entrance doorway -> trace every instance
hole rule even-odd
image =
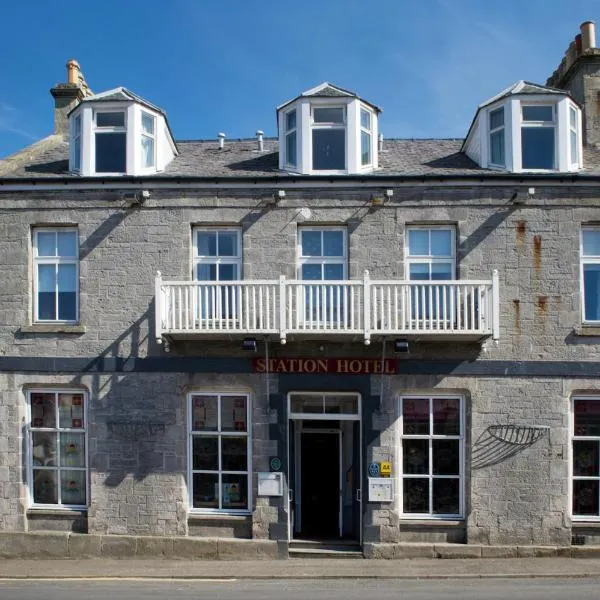
[[[360,395],[353,393],[296,392],[288,395],[289,420],[289,538],[321,541],[343,539],[361,541],[361,501],[360,478],[361,468]]]

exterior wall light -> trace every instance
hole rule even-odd
[[[257,350],[257,342],[255,338],[244,338],[242,342],[242,349],[246,351],[252,352],[256,352]]]
[[[408,340],[404,339],[396,339],[394,342],[394,351],[397,353],[408,353],[409,351],[409,344]]]

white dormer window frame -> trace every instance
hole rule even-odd
[[[156,170],[157,158],[156,154],[157,148],[156,140],[157,122],[156,116],[143,108],[140,112],[140,161],[141,169],[145,171],[152,171]]]
[[[360,106],[360,160],[361,168],[372,167],[373,163],[373,113],[364,106]]]
[[[506,141],[505,118],[505,108],[503,105],[490,109],[488,112],[489,140],[489,162],[490,166],[501,168],[505,168],[506,164]]]
[[[347,134],[347,107],[345,103],[336,104],[312,102],[310,109],[310,164],[312,172],[316,174],[330,174],[343,173],[347,172],[348,166],[348,154],[347,147],[348,143]],[[343,158],[343,166],[330,168],[317,168],[315,165],[316,152],[315,151],[315,133],[328,133],[331,132],[343,132],[343,141],[342,145],[344,157]],[[333,117],[336,111],[340,111],[341,119],[333,119],[327,120],[325,111],[329,111],[329,115]]]
[[[93,140],[93,170],[95,174],[108,175],[123,175],[127,174],[128,144],[128,111],[126,106],[120,107],[106,107],[100,106],[94,108],[93,115],[93,130],[92,134]],[[118,135],[123,141],[123,169],[98,169],[99,160],[100,158],[98,141],[111,136]],[[122,125],[119,118],[111,118],[117,115],[123,115]],[[110,151],[114,154],[114,148]]]
[[[71,121],[71,144],[70,148],[71,170],[78,172],[81,170],[82,153],[82,114],[76,114]]]
[[[573,103],[569,103],[568,108],[569,130],[569,161],[572,169],[578,169],[581,165],[582,148],[581,133],[581,113]]]
[[[296,169],[298,165],[298,137],[297,133],[298,117],[298,113],[295,106],[293,109],[286,111],[284,115],[285,131],[285,165],[292,168]]]
[[[557,126],[556,103],[542,102],[530,102],[522,100],[520,110],[521,170],[526,171],[553,171],[557,169],[557,155],[558,151],[557,144],[558,139]],[[545,161],[546,157],[539,158],[538,153],[541,148],[547,151],[552,150],[551,166],[542,166],[541,163]],[[530,158],[535,153],[535,159]],[[548,138],[551,133],[551,140]]]

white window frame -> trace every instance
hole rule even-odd
[[[465,401],[464,395],[456,394],[438,394],[425,393],[421,394],[402,394],[398,396],[398,437],[399,441],[397,451],[398,506],[398,513],[402,519],[425,519],[429,520],[452,519],[464,519],[465,513]],[[433,434],[433,418],[432,401],[454,399],[459,401],[460,422],[460,433],[456,435]],[[459,475],[433,475],[433,449],[432,444],[433,440],[459,440]],[[459,514],[433,514],[433,479],[454,479],[459,481]],[[403,439],[426,439],[429,443],[429,465],[428,474],[403,474]],[[403,401],[413,399],[427,399],[429,403],[429,434],[405,434],[403,430]],[[429,479],[428,507],[429,513],[412,513],[404,512],[404,479]]]
[[[140,139],[139,143],[140,155],[140,168],[145,171],[156,171],[157,155],[156,132],[157,121],[156,116],[149,112],[140,109]],[[146,139],[151,140],[152,144],[152,165],[144,165],[144,160],[145,156],[143,142]],[[145,117],[149,117],[152,121],[152,126],[153,130],[151,133],[145,131],[143,123]]]
[[[410,267],[413,264],[425,264],[429,266],[429,272],[431,275],[431,266],[434,264],[449,264],[451,267],[451,280],[456,280],[456,227],[449,225],[410,225],[406,227],[405,244],[405,251],[406,279],[410,281]],[[434,256],[430,253],[426,255],[410,254],[409,233],[411,230],[434,231],[449,231],[451,235],[451,254],[446,257],[440,257]],[[420,280],[411,280],[412,281],[422,281]]]
[[[600,265],[600,255],[591,255],[585,256],[583,246],[583,237],[585,231],[594,231],[600,237],[600,226],[585,226],[581,228],[580,239],[580,250],[579,254],[580,258],[580,287],[581,309],[581,318],[583,323],[597,324],[600,323],[600,319],[595,320],[586,318],[585,309],[585,292],[584,269],[585,265]],[[600,290],[599,292],[599,303],[600,301]]]
[[[71,170],[73,171],[80,172],[82,167],[82,114],[78,114],[72,118],[71,124]]]
[[[583,400],[589,401],[600,402],[600,396],[596,395],[576,395],[571,398],[570,407],[570,417],[569,470],[569,509],[573,521],[580,522],[600,522],[600,510],[598,515],[581,515],[575,514],[573,505],[574,499],[574,482],[580,480],[586,480],[597,481],[600,488],[600,474],[597,476],[587,476],[583,475],[579,476],[574,475],[574,441],[583,441],[596,442],[600,447],[600,435],[596,436],[590,436],[576,435],[575,426],[575,402]]]
[[[297,108],[294,108],[284,113],[285,141],[285,165],[289,167],[297,168],[298,164],[298,115],[299,117]],[[288,137],[294,134],[295,157],[295,161],[291,162],[288,152]],[[289,129],[287,128],[288,122],[288,118],[293,112],[295,116],[295,126]]]
[[[242,280],[242,259],[243,255],[241,230],[239,228],[215,227],[195,227],[193,230],[193,269],[192,278],[196,281],[204,281],[197,278],[197,267],[202,264],[217,265],[217,277],[216,281],[220,281],[219,274],[219,265],[235,265],[237,268],[237,276],[236,280]],[[198,234],[204,232],[217,233],[217,256],[200,255],[198,245]],[[220,256],[218,253],[218,239],[219,233],[235,233],[237,241],[237,256]]]
[[[373,113],[362,106],[359,108],[360,130],[359,150],[360,154],[360,162],[361,168],[372,167],[373,163],[373,137],[372,133],[373,129]],[[362,140],[363,134],[368,135],[369,153],[369,159],[366,163],[363,162],[362,149]],[[363,113],[369,116],[369,128],[363,127],[362,120]]]
[[[348,168],[348,109],[348,104],[335,104],[315,103],[310,105],[310,171],[315,174],[328,174],[345,173]],[[344,130],[344,141],[343,145],[344,155],[344,167],[340,169],[316,169],[314,166],[314,139],[313,132],[317,130]],[[343,116],[343,123],[334,123],[320,122],[316,123],[314,117],[315,109],[341,109]]]
[[[501,105],[489,110],[488,115],[488,125],[489,133],[488,137],[489,149],[489,165],[496,167],[505,168],[506,164],[506,113],[505,106]],[[501,163],[496,163],[492,161],[492,136],[501,133],[503,141],[503,154]],[[493,114],[500,111],[502,112],[502,125],[493,128],[491,124]]]
[[[78,229],[73,227],[36,227],[32,229],[33,251],[33,323],[66,323],[73,324],[79,322],[79,307],[80,296],[79,273],[79,242]],[[39,265],[54,265],[57,269],[59,265],[75,265],[76,290],[75,291],[75,318],[71,320],[62,320],[58,318],[58,277],[55,292],[56,296],[55,311],[55,319],[39,319],[39,301],[38,297],[39,285]],[[38,256],[38,233],[57,233],[59,232],[64,233],[74,233],[77,245],[77,255],[72,257],[68,256],[58,256],[42,257]]]
[[[568,104],[568,118],[569,140],[569,162],[572,167],[579,167],[580,163],[580,143],[579,112],[573,104]]]
[[[253,506],[252,455],[252,400],[249,393],[236,391],[204,391],[192,391],[187,395],[188,431],[188,499],[190,512],[197,514],[251,514]],[[193,505],[193,473],[202,473],[213,474],[217,473],[219,482],[219,495],[218,500],[219,508],[200,507],[196,508]],[[223,474],[246,474],[248,487],[247,492],[247,508],[243,509],[227,508],[221,508],[222,502],[222,478]],[[246,432],[232,431],[221,431],[221,398],[230,396],[244,397],[246,401]],[[246,471],[223,471],[221,462],[222,460],[221,437],[245,437],[247,441],[247,460]],[[193,469],[193,439],[195,437],[218,437],[218,455],[219,467],[218,471],[198,469]],[[216,431],[204,430],[193,430],[193,418],[192,407],[193,399],[200,396],[211,397],[217,396],[217,413],[218,425]]]
[[[62,388],[33,388],[26,391],[27,419],[27,482],[29,507],[38,508],[63,509],[67,510],[88,508],[90,501],[89,467],[88,416],[88,407],[89,397],[86,390]],[[71,432],[83,435],[85,447],[85,467],[62,466],[59,459],[60,445],[57,439],[57,456],[56,465],[52,466],[35,465],[35,470],[56,472],[57,480],[57,504],[36,503],[34,499],[34,461],[33,432],[55,433],[59,440],[61,432]],[[85,484],[86,504],[69,504],[61,502],[61,486],[60,475],[61,471],[85,471]],[[60,394],[77,395],[83,396],[83,428],[72,428],[60,427],[58,400]],[[55,398],[55,414],[56,420],[55,427],[34,427],[32,423],[32,394],[53,394]]]
[[[323,267],[327,264],[338,264],[343,261],[343,280],[348,279],[348,245],[347,230],[345,227],[333,226],[303,226],[298,228],[297,239],[297,276],[298,280],[302,280],[302,266],[306,264],[317,264],[322,266],[321,272],[323,276]],[[321,232],[321,246],[323,250],[323,232],[330,231],[338,231],[342,232],[343,238],[343,256],[303,256],[301,238],[302,231],[317,231]],[[306,280],[304,281],[315,282],[320,280]],[[325,282],[330,280],[320,279]]]
[[[559,159],[558,152],[558,145],[559,141],[558,137],[557,116],[557,103],[529,102],[522,101],[520,104],[520,126],[519,135],[521,146],[521,170],[528,172],[541,172],[556,171]],[[547,168],[537,168],[525,167],[523,164],[523,129],[535,129],[537,128],[551,128],[554,132],[553,163],[551,167]],[[552,121],[527,121],[524,119],[523,110],[528,107],[550,107],[552,110]]]
[[[129,143],[128,126],[128,110],[126,106],[121,108],[95,108],[93,111],[93,128],[92,135],[94,151],[92,157],[93,173],[99,175],[104,176],[123,175],[127,174],[128,164],[128,147]],[[123,171],[108,172],[102,171],[97,171],[97,153],[98,153],[96,141],[98,135],[112,133],[125,133],[125,162]],[[111,113],[122,113],[124,116],[124,126],[97,126],[97,117],[100,112],[100,114]]]

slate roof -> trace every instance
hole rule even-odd
[[[132,101],[137,102],[164,115],[166,115],[165,111],[140,96],[121,86],[104,92],[87,96],[82,99],[82,102],[101,102],[124,101]],[[69,114],[75,110],[80,105],[77,105],[71,110]]]
[[[328,82],[323,82],[317,86],[301,93],[300,95],[277,106],[275,110],[279,111],[300,98],[305,97],[309,97],[313,98],[318,97],[346,97],[357,98],[366,104],[374,108],[377,112],[381,112],[381,108],[370,102],[360,97],[354,92],[345,89]]]
[[[278,170],[278,143],[276,139],[267,138],[264,142],[264,152],[258,153],[256,140],[226,140],[224,149],[219,149],[218,140],[177,141],[179,153],[163,172],[153,176],[159,179],[169,177],[251,177],[259,179],[263,177],[299,177]],[[408,176],[443,176],[448,175],[483,176],[498,172],[481,168],[461,152],[462,139],[389,139],[383,141],[383,150],[379,155],[380,169],[363,177]],[[76,179],[80,176],[68,173],[68,143],[60,136],[53,135],[0,162],[0,179],[31,178],[51,178],[66,177]],[[584,149],[585,172],[600,175],[600,150],[588,147]]]
[[[565,90],[546,86],[522,80],[520,80],[486,101],[479,105],[479,109],[505,98],[513,95],[530,94],[557,95],[570,96],[570,94]]]

